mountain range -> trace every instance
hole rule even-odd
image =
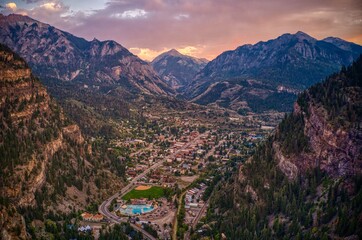
[[[141,60],[115,41],[100,41],[96,39],[88,41],[25,16],[11,14],[7,16],[0,15],[0,42],[8,46],[27,60],[30,66],[73,119],[75,119],[86,134],[102,134],[102,129],[115,127],[103,120],[109,118],[118,120],[139,117],[132,107],[145,105],[144,98],[167,98],[176,94],[182,98],[203,105],[210,105],[231,109],[241,114],[274,110],[283,112],[290,111],[298,93],[311,85],[324,79],[327,75],[339,70],[342,65],[348,65],[362,53],[362,46],[336,38],[330,37],[322,40],[318,40],[302,32],[294,34],[285,34],[275,39],[253,45],[243,45],[232,51],[226,51],[208,63],[206,59],[198,59],[183,55],[173,49],[158,56],[150,64]],[[82,123],[87,121],[95,123],[91,127]]]
[[[96,39],[90,41],[80,38],[51,26],[22,15],[11,14],[7,16],[0,15],[0,42],[7,45],[22,56],[29,64],[37,75],[43,78],[61,80],[61,81],[81,83],[100,86],[110,86],[117,85],[124,86],[127,91],[140,92],[150,94],[166,94],[169,90],[149,64],[141,60],[115,41],[100,41]]]
[[[268,110],[290,111],[297,93],[316,83],[321,81],[330,74],[339,70],[343,65],[347,66],[362,53],[362,46],[339,39],[330,37],[322,40],[318,40],[302,32],[294,34],[285,34],[275,39],[253,45],[243,45],[232,51],[226,51],[211,61],[197,74],[195,78],[186,88],[184,95],[191,100],[202,105],[213,104],[243,112],[250,111],[258,112]]]
[[[182,88],[190,83],[198,72],[205,67],[208,62],[208,59],[200,59],[185,55],[181,54],[176,49],[171,49],[171,50],[161,54],[154,59],[151,63],[156,72],[160,75],[164,82],[168,84],[171,88],[176,89]]]
[[[26,60],[34,72],[41,80],[50,92],[60,103],[72,119],[78,123],[84,133],[96,136],[105,136],[105,132],[114,134],[118,132],[114,123],[121,121],[140,117],[137,111],[131,108],[138,109],[145,105],[144,98],[167,97],[174,92],[159,76],[153,69],[151,65],[131,53],[115,41],[100,41],[96,39],[88,41],[26,16],[11,14],[7,16],[0,15],[0,43],[5,44]]]

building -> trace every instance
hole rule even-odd
[[[78,228],[78,231],[83,232],[91,231],[93,229],[88,225],[86,226],[82,226]]]
[[[85,222],[86,221],[99,222],[103,220],[104,219],[103,215],[99,214],[95,214],[95,215],[85,212],[81,214],[81,216]]]
[[[83,220],[88,221],[92,221],[92,219],[93,215],[89,213],[85,212],[81,214],[81,218],[82,216]]]
[[[93,216],[92,219],[94,222],[99,222],[103,220],[104,219],[103,215],[99,214],[97,214]]]

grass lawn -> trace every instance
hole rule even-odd
[[[145,198],[152,199],[156,199],[160,198],[164,196],[164,189],[161,187],[156,186],[152,186],[150,189],[146,190],[136,190],[134,189],[132,190],[122,197],[122,199],[126,200],[135,199]]]

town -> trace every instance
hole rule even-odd
[[[83,220],[79,231],[90,231],[96,239],[102,226],[117,223],[129,223],[134,229],[143,233],[144,237],[151,239],[164,239],[183,238],[188,239],[191,232],[197,230],[201,235],[203,230],[202,219],[206,213],[209,197],[217,180],[215,176],[226,172],[246,160],[249,155],[253,153],[255,146],[274,129],[268,118],[269,126],[264,125],[263,116],[241,118],[229,117],[232,127],[214,129],[212,121],[196,120],[186,115],[159,118],[149,115],[148,117],[155,118],[152,127],[140,129],[134,128],[133,137],[129,136],[121,140],[113,140],[112,147],[107,150],[119,153],[118,160],[125,165],[125,177],[127,185],[100,205],[98,210],[102,214],[85,212],[81,215]],[[205,122],[210,124],[199,124]]]

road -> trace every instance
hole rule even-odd
[[[209,203],[209,199],[203,206],[200,210],[198,214],[193,221],[191,226],[193,227],[191,228],[195,228],[200,219],[205,212],[206,208],[207,209]]]
[[[99,206],[98,210],[101,214],[114,223],[127,222],[128,218],[121,218],[119,217],[115,214],[109,211],[109,207],[113,200],[124,195],[133,188],[136,183],[137,183],[139,179],[143,178],[145,176],[153,170],[159,167],[169,158],[173,158],[179,153],[201,138],[202,136],[206,136],[209,132],[205,132],[184,145],[178,150],[166,157],[162,160],[156,163],[146,170],[132,179],[129,183],[129,184],[122,188],[120,192],[113,195],[106,200]],[[134,224],[131,224],[132,227],[142,233],[145,238],[152,240],[156,240],[156,238],[155,238],[147,232],[138,226]]]
[[[186,193],[186,191],[184,191],[180,196],[178,200],[178,207],[177,212],[175,216],[175,219],[173,224],[172,235],[172,239],[177,239],[178,220],[178,218],[177,218],[179,214],[181,209],[181,205],[185,204],[182,201],[183,197]]]
[[[190,227],[189,226],[189,230],[185,233],[184,238],[184,240],[189,240],[190,238],[190,234],[191,228],[195,229],[196,226],[202,216],[205,212],[206,208],[207,209],[209,203],[209,199],[203,206],[198,213],[198,214],[194,219]]]

